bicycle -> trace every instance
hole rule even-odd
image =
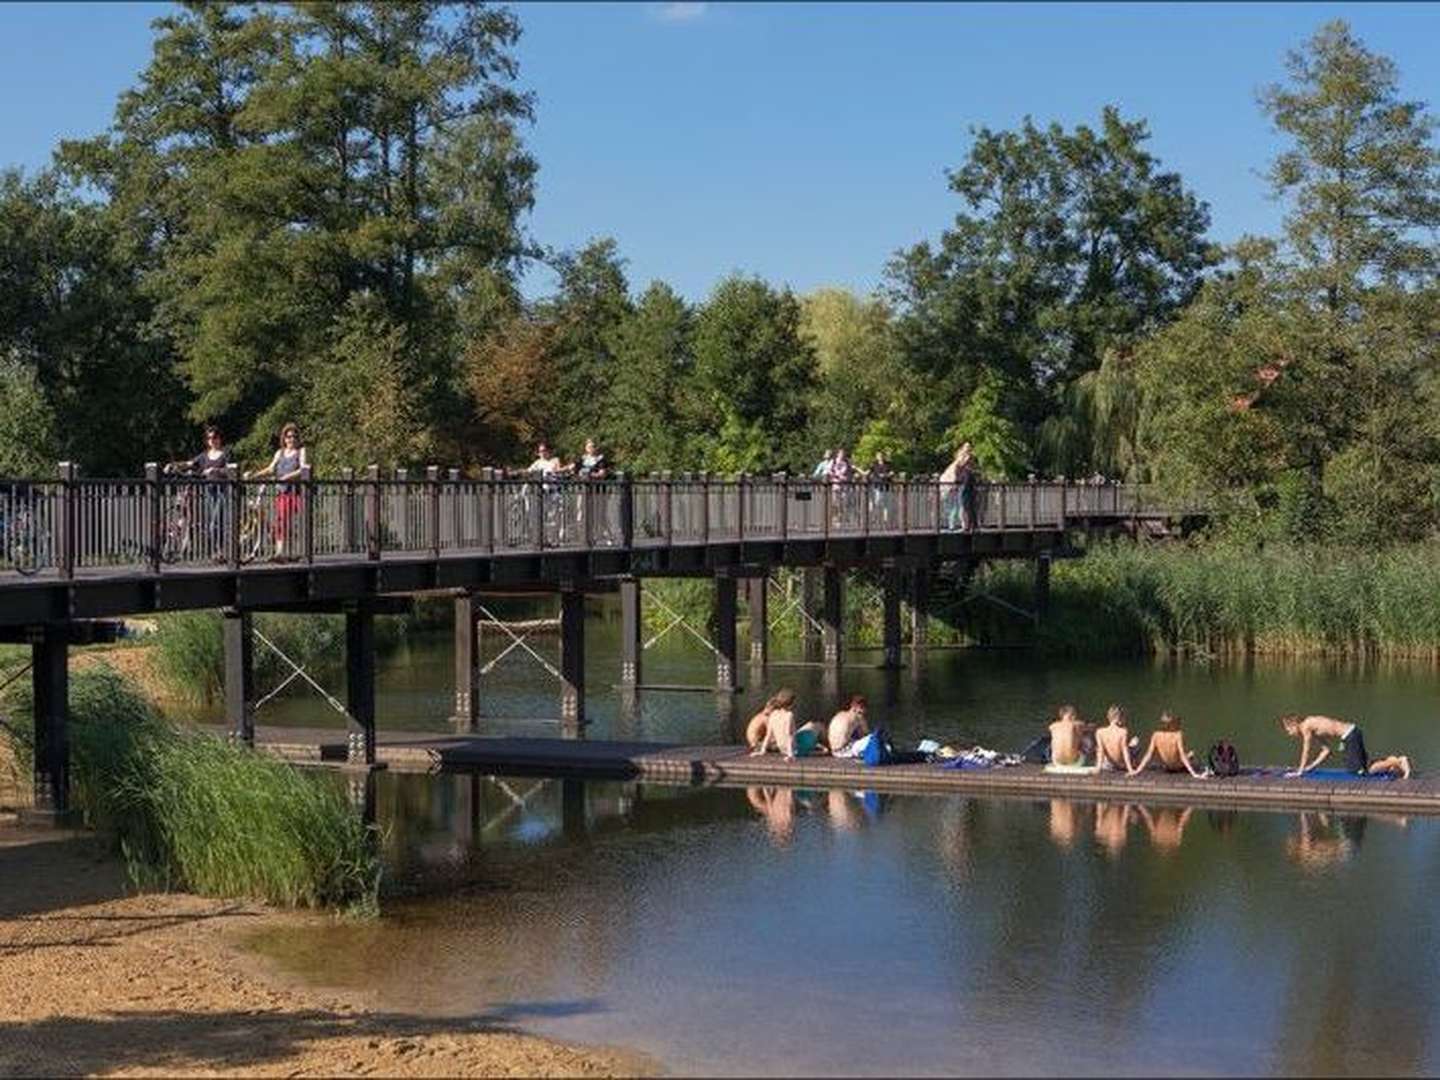
[[[49,531],[26,503],[22,502],[7,509],[0,505],[0,558],[23,576],[30,576],[49,564],[48,554],[51,549]]]
[[[257,485],[246,500],[239,524],[239,561],[243,564],[247,564],[255,560],[259,555],[266,537],[264,502],[268,485]]]

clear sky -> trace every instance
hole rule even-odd
[[[1037,121],[1094,122],[1106,102],[1151,122],[1153,151],[1211,205],[1214,239],[1275,230],[1280,214],[1257,173],[1281,145],[1254,104],[1256,89],[1283,76],[1283,55],[1329,17],[1346,17],[1366,44],[1398,62],[1404,95],[1440,105],[1440,4],[1283,4],[943,5],[654,3],[519,4],[521,84],[537,93],[537,119],[527,138],[540,164],[537,205],[528,226],[539,243],[564,249],[599,235],[615,236],[636,290],[658,277],[693,299],[702,298],[720,277],[737,270],[804,291],[827,283],[871,290],[896,249],[939,234],[958,208],[943,171],[964,161],[970,125],[1009,127],[1030,113]],[[107,126],[118,91],[131,84],[149,57],[151,20],[164,4],[8,4],[0,4],[0,165],[42,166],[57,139],[94,133]],[[548,273],[532,272],[525,287],[532,296],[550,288]]]

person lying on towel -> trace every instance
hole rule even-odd
[[[1153,757],[1157,758],[1165,771],[1174,773],[1185,772],[1198,779],[1206,778],[1209,774],[1196,770],[1194,763],[1195,754],[1185,747],[1181,719],[1166,710],[1161,715],[1158,729],[1152,735],[1145,753],[1138,764],[1128,774],[1132,776],[1144,770]]]
[[[1335,739],[1345,771],[1359,775],[1393,774],[1409,779],[1412,769],[1408,755],[1393,755],[1371,761],[1365,746],[1363,734],[1358,725],[1322,715],[1300,716],[1295,713],[1280,717],[1279,722],[1287,736],[1301,739],[1300,762],[1297,770],[1286,773],[1287,777],[1298,777],[1318,767],[1332,752],[1326,740]],[[1312,741],[1322,744],[1313,760],[1308,760]]]

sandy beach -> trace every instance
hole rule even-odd
[[[522,1034],[498,1016],[432,1018],[374,1010],[362,994],[319,992],[287,982],[237,943],[255,929],[333,918],[329,915],[277,911],[261,905],[176,894],[132,894],[122,867],[90,834],[30,830],[0,816],[0,1052],[0,1076],[24,1075],[493,1076],[609,1076],[654,1073],[653,1063],[619,1050],[572,1047]]]

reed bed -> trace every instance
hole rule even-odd
[[[1267,655],[1282,656],[1341,655],[1440,659],[1440,545],[1409,545],[1382,550],[1330,547],[1268,546],[1262,549],[1221,543],[1178,545],[1114,542],[1095,546],[1081,559],[1057,563],[1052,573],[1050,615],[1037,633],[982,602],[971,601],[961,622],[976,640],[1004,642],[1032,636],[1048,651],[1072,655],[1172,653],[1200,656]],[[981,591],[1022,606],[1031,606],[1033,575],[1028,564],[996,564],[986,567],[976,579]]]
[[[72,802],[89,823],[111,838],[125,859],[133,880],[142,887],[187,890],[198,894],[255,899],[290,906],[373,910],[377,902],[380,868],[377,840],[332,777],[308,774],[284,762],[262,756],[206,734],[183,730],[164,720],[123,677],[104,665],[73,674],[70,693]],[[1,731],[27,769],[33,758],[33,736],[25,690],[6,699],[6,725]]]

